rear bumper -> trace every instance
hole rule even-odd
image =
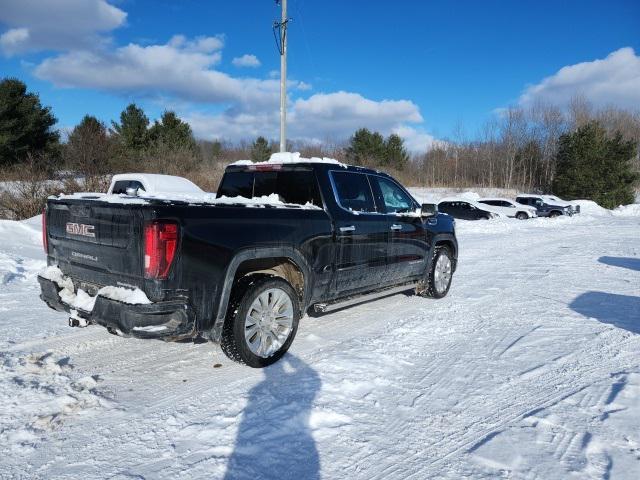
[[[54,281],[38,276],[41,289],[40,298],[51,308],[58,311],[70,312],[74,309],[74,314],[86,320],[87,322],[104,326],[111,332],[123,336],[130,336],[138,338],[155,338],[167,340],[176,340],[195,337],[196,332],[195,323],[195,314],[187,300],[176,300],[146,304],[129,304],[98,295],[93,308],[90,312],[78,310],[62,301],[58,293],[61,289]]]

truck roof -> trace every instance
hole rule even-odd
[[[251,160],[239,160],[228,165],[226,169],[234,171],[239,170],[250,170],[263,171],[285,169],[290,167],[303,166],[315,169],[334,169],[338,168],[363,173],[368,173],[385,176],[389,176],[385,173],[374,169],[344,163],[334,159],[325,157],[321,158],[317,157],[306,158],[302,157],[299,152],[281,152],[272,154],[269,160],[261,162],[255,162]]]

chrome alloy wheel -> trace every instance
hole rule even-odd
[[[284,290],[277,288],[273,288],[264,291],[254,300],[249,309],[245,321],[244,328],[245,340],[252,353],[263,358],[268,358],[277,352],[287,340],[292,331],[294,314],[292,301]]]
[[[434,270],[434,285],[437,293],[442,294],[446,291],[449,285],[451,279],[452,273],[452,264],[449,256],[445,254],[441,254],[438,258]]]

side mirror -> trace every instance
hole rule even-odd
[[[436,204],[432,204],[426,203],[421,205],[421,217],[424,218],[429,218],[437,216],[438,212],[438,205]]]

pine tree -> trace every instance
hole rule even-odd
[[[55,153],[59,144],[59,134],[53,128],[57,120],[52,114],[50,107],[43,107],[37,94],[27,92],[26,84],[16,79],[6,78],[0,81],[0,166],[8,166],[25,161],[29,154]]]
[[[63,153],[64,159],[68,167],[87,176],[92,176],[106,173],[110,171],[111,149],[112,141],[108,135],[106,126],[93,116],[86,115],[70,134],[67,142],[64,146]]]
[[[251,159],[254,161],[268,161],[272,153],[272,149],[267,140],[263,137],[259,136],[253,144],[251,150]]]
[[[120,145],[130,152],[138,154],[149,148],[149,136],[148,132],[149,120],[142,109],[137,107],[134,103],[130,103],[121,114],[119,124],[112,122],[112,131],[119,141]]]
[[[638,181],[639,175],[631,170],[631,161],[635,154],[637,146],[635,142],[623,140],[621,134],[617,133],[612,137],[608,137],[606,131],[598,122],[592,121],[582,126],[575,131],[561,136],[556,160],[557,168],[552,190],[556,195],[570,199],[584,198],[590,199],[607,208],[614,208],[619,205],[634,202],[634,184]]]
[[[407,165],[409,161],[409,156],[404,145],[404,141],[398,134],[390,134],[385,143],[386,155],[384,159],[384,164],[402,171]]]
[[[187,123],[182,121],[173,111],[165,111],[162,115],[160,122],[155,121],[153,126],[149,130],[149,138],[151,143],[158,148],[165,148],[169,150],[188,150],[195,151],[196,147],[196,143],[191,128]]]
[[[380,133],[376,132],[372,132],[366,128],[361,128],[354,133],[350,140],[349,145],[345,151],[350,162],[359,165],[379,165],[383,163],[386,155],[386,147],[384,139]]]

